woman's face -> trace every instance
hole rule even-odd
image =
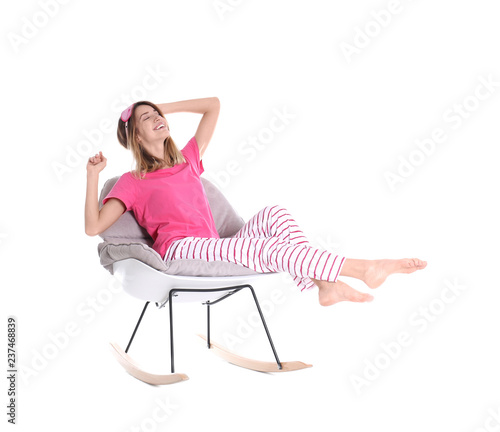
[[[170,135],[169,128],[166,119],[162,116],[152,107],[148,105],[141,105],[136,108],[135,113],[134,112],[135,117],[136,133],[141,144],[152,144],[160,142],[163,143],[166,138]]]

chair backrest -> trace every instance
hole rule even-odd
[[[205,178],[201,178],[211,209],[218,234],[222,238],[232,237],[244,224],[244,220],[239,216],[229,202],[215,185]],[[145,229],[138,224],[132,211],[128,211],[123,214],[113,225],[101,234],[100,237],[109,242],[140,242],[152,247],[153,241]],[[121,176],[117,176],[106,181],[101,191],[99,202],[99,206],[102,207],[102,201],[106,197]]]

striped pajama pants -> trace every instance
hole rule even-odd
[[[335,282],[341,270],[345,257],[337,255],[312,247],[303,233],[286,209],[278,206],[269,206],[264,208],[255,215],[231,238],[210,238],[188,237],[175,241],[169,246],[164,257],[164,261],[179,259],[199,259],[207,261],[222,261],[235,263],[252,269],[257,272],[263,273],[272,272],[286,272],[290,274],[298,287],[302,290],[311,288],[315,286],[311,278]]]

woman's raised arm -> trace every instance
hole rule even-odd
[[[217,122],[220,110],[220,100],[216,97],[210,97],[208,98],[194,99],[162,104],[158,104],[159,109],[160,108],[164,115],[179,112],[187,112],[203,114],[196,132],[195,137],[198,144],[201,159],[213,135]]]
[[[103,207],[99,211],[98,194],[98,185],[99,173],[105,168],[107,159],[100,153],[89,159],[87,166],[87,183],[85,207],[85,231],[87,235],[94,236],[99,234],[108,228],[123,214],[126,209],[125,204],[118,199],[114,198],[109,199]]]

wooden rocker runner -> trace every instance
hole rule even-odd
[[[280,361],[252,284],[256,281],[273,275],[274,273],[258,273],[250,269],[226,262],[209,263],[198,260],[175,260],[168,264],[151,248],[152,240],[149,236],[137,223],[132,212],[125,212],[118,221],[100,236],[106,241],[98,246],[102,265],[120,281],[125,292],[146,302],[125,351],[116,343],[110,344],[113,355],[128,373],[141,381],[154,385],[165,385],[187,380],[187,375],[175,372],[174,353],[174,304],[178,302],[200,302],[207,307],[207,336],[200,335],[214,353],[234,365],[261,372],[278,372],[293,371],[311,367],[311,365],[297,361],[287,362]],[[260,361],[239,356],[210,340],[210,315],[212,306],[243,290],[249,290],[258,311],[273,353],[275,361]],[[170,374],[154,374],[146,372],[129,356],[128,352],[144,315],[150,303],[155,303],[159,309],[168,305],[169,313],[171,366]],[[220,238],[230,237],[239,230],[244,223],[217,188],[207,180],[202,178]],[[119,177],[107,181],[101,192],[100,202],[105,197]]]

